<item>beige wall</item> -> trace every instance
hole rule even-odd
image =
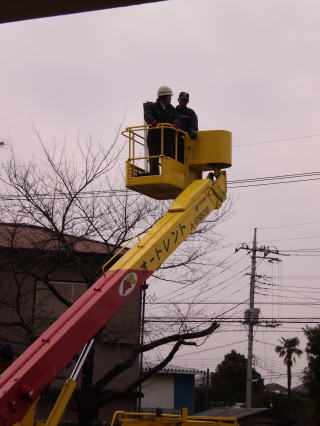
[[[174,408],[174,375],[157,374],[147,380],[142,386],[142,392],[144,393],[144,397],[142,398],[141,405],[142,408],[154,408],[158,407],[165,408]]]

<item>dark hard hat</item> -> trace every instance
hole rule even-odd
[[[180,92],[179,97],[179,99],[185,99],[189,100],[189,93],[184,92]]]

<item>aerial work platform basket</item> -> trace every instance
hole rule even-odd
[[[232,145],[232,133],[224,130],[218,130],[198,131],[196,140],[192,140],[187,132],[174,128],[171,124],[161,123],[157,127],[141,126],[127,127],[122,134],[128,138],[129,156],[126,165],[126,187],[153,198],[158,199],[175,199],[193,180],[202,179],[202,171],[213,171],[217,173],[222,169],[230,167],[232,163],[231,155]],[[151,132],[158,132],[160,151],[159,155],[150,156],[148,152],[147,139]],[[151,159],[157,159],[159,164],[159,174],[149,174]],[[167,155],[168,133],[170,131],[170,144],[174,145],[171,150],[171,155]]]

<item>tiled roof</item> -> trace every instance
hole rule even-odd
[[[182,374],[195,375],[199,373],[201,371],[196,369],[172,365],[170,365],[170,364],[165,367],[156,373],[159,374]],[[154,367],[157,364],[146,364],[148,365],[144,365],[143,370],[147,371]]]
[[[32,249],[54,251],[63,249],[54,232],[38,226],[23,224],[12,224],[0,224],[0,247],[19,249]],[[115,246],[86,238],[80,238],[72,236],[73,235],[64,234],[64,238],[68,243],[73,245],[73,249],[79,252],[105,254],[113,252]]]

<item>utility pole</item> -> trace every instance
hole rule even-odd
[[[254,304],[255,288],[256,266],[257,239],[257,228],[254,228],[254,235],[252,248],[251,263],[250,288],[249,314],[250,319],[248,323],[248,346],[247,369],[246,392],[246,407],[251,409],[252,401],[252,370],[253,348],[253,342],[254,320],[253,322],[254,314]],[[256,313],[259,314],[259,312]]]
[[[209,394],[210,378],[210,373],[209,368],[207,368],[206,375],[206,409],[207,411],[210,407],[209,406]]]
[[[146,293],[147,287],[148,289],[148,285],[145,281],[144,283],[141,287],[141,292],[140,313],[140,346],[142,347],[144,343],[144,339],[145,315]],[[141,404],[143,396],[142,389],[142,384],[140,384],[138,390],[138,400],[136,405],[137,411],[137,412],[141,412]],[[139,366],[139,372],[140,376],[142,375],[143,367],[143,352],[140,353]]]
[[[245,310],[244,324],[248,324],[248,345],[247,368],[246,391],[246,408],[251,408],[252,404],[252,372],[253,354],[254,326],[259,324],[260,320],[259,319],[260,309],[255,308],[255,290],[257,274],[256,273],[256,268],[257,258],[267,259],[271,262],[275,261],[279,261],[279,258],[273,257],[269,257],[269,254],[281,255],[277,249],[271,249],[265,246],[257,247],[257,228],[254,228],[254,234],[252,248],[248,247],[246,244],[242,244],[240,247],[236,249],[236,252],[242,249],[246,250],[251,253],[251,265],[250,280],[249,309]],[[262,252],[263,256],[258,256],[256,252]]]

